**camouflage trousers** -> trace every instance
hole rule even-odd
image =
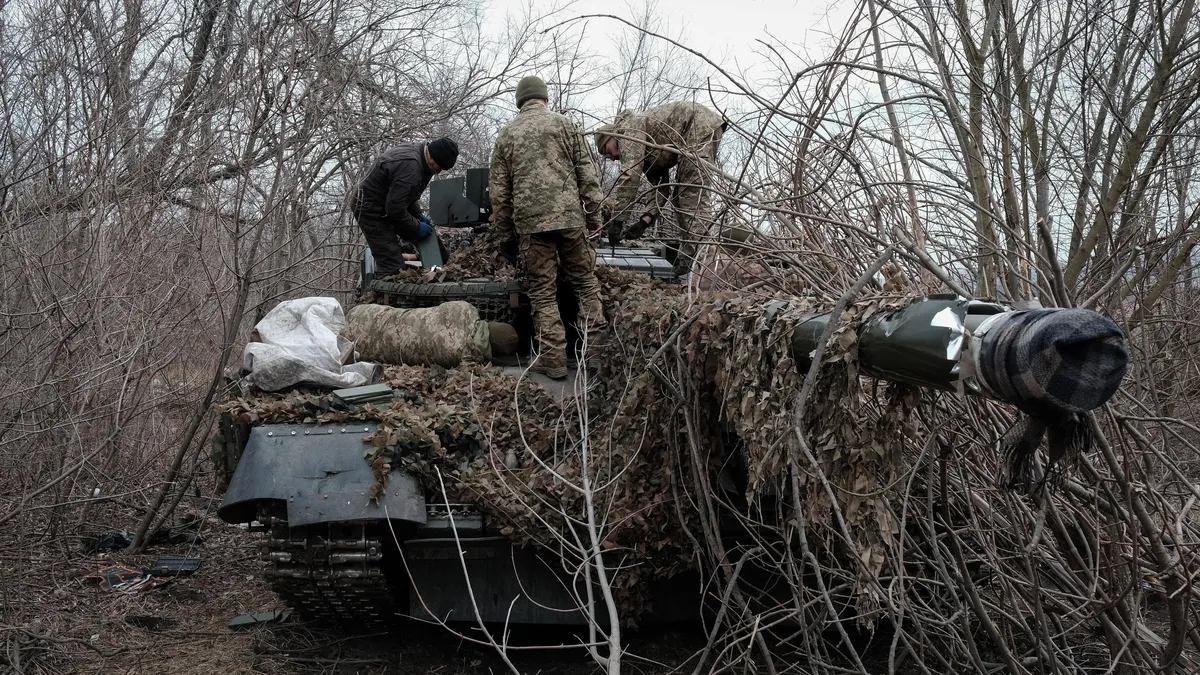
[[[589,332],[596,331],[606,325],[599,295],[599,284],[595,275],[595,253],[583,227],[520,236],[520,255],[540,348],[540,363],[547,367],[566,366],[566,334],[557,303],[557,279],[560,266],[564,275],[580,302],[578,327]]]
[[[704,164],[715,164],[720,142],[725,129],[719,127],[710,134],[698,139],[682,152],[675,167],[674,190],[669,175],[670,167],[648,171],[645,176],[658,193],[656,201],[661,204],[671,203],[676,217],[677,229],[676,239],[678,253],[675,264],[676,272],[682,275],[689,271],[696,256],[697,244],[708,236],[712,220],[712,209],[711,187],[714,181],[713,171]],[[628,238],[639,239],[644,229],[643,222],[633,223],[637,230],[628,234]]]

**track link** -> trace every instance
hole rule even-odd
[[[290,607],[297,611],[304,620],[347,628],[376,628],[388,624],[396,616],[396,609],[382,567],[383,555],[381,542],[370,535],[366,524],[352,522],[293,527],[277,515],[261,514],[258,520],[265,526],[264,538],[260,545],[261,557],[267,563],[264,575],[274,592]]]

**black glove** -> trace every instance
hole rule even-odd
[[[621,235],[623,228],[623,223],[618,220],[611,220],[606,227],[606,233],[608,240],[608,244],[611,248],[619,245],[621,241]]]
[[[628,229],[627,234],[631,239],[640,239],[646,230],[654,224],[655,216],[648,212],[644,214]]]
[[[515,267],[518,265],[519,255],[519,246],[517,240],[508,240],[501,243],[499,247],[500,255],[511,264]]]

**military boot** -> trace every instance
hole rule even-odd
[[[538,353],[530,367],[531,372],[541,373],[554,380],[561,380],[566,378],[568,373],[567,364],[567,349],[564,338],[562,344],[549,344],[544,340],[539,340],[539,348]]]
[[[593,378],[592,387],[595,383],[594,378],[600,373],[600,367],[606,360],[606,352],[604,348],[606,344],[606,335],[600,331],[594,331],[589,333],[586,353],[581,354],[578,363],[579,372],[586,372],[589,378]]]
[[[605,327],[588,331],[586,341],[587,356],[589,360],[596,354],[604,350],[607,345],[608,332]]]
[[[561,380],[566,379],[568,372],[566,365],[558,365],[552,362],[545,361],[539,358],[530,367],[530,371],[542,374],[554,380]]]
[[[682,280],[687,277],[691,270],[696,257],[697,249],[696,243],[685,238],[672,242],[671,247],[675,249],[673,259],[668,256],[668,260],[672,263],[676,276]]]

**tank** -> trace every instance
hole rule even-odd
[[[378,625],[399,614],[424,619],[475,621],[474,609],[464,586],[455,535],[476,589],[479,615],[486,622],[525,624],[581,625],[584,617],[560,610],[573,604],[560,582],[545,582],[546,571],[555,567],[543,552],[512,546],[471,504],[427,504],[427,489],[404,472],[394,471],[380,504],[386,505],[387,519],[366,496],[376,477],[363,458],[363,438],[376,430],[374,423],[330,427],[301,424],[238,425],[223,417],[212,455],[226,492],[218,514],[225,522],[245,525],[249,532],[259,533],[265,579],[281,600],[307,620],[339,626]],[[465,278],[443,281],[377,278],[370,249],[364,249],[358,282],[358,300],[403,308],[430,307],[460,299],[478,308],[481,319],[512,324],[518,331],[519,347],[515,354],[494,357],[493,363],[509,374],[522,374],[560,399],[573,385],[575,360],[571,355],[572,376],[562,383],[525,370],[534,344],[530,306],[520,279]],[[430,214],[442,235],[422,242],[411,270],[436,275],[446,260],[488,230],[487,169],[469,169],[464,177],[430,182]],[[659,250],[640,246],[598,247],[597,265],[675,283],[675,269]],[[661,608],[652,619],[665,622],[694,618],[698,603],[672,601],[680,595],[695,597],[695,582],[679,577],[656,591]],[[564,322],[570,325],[578,306],[568,286],[560,279],[559,303]],[[579,337],[568,327],[568,337],[574,345]]]
[[[519,624],[582,625],[587,621],[580,611],[565,611],[574,605],[563,585],[570,580],[549,578],[546,571],[557,569],[551,552],[516,546],[472,504],[439,504],[416,477],[394,466],[385,491],[375,502],[369,498],[377,477],[364,458],[364,439],[378,428],[373,423],[244,425],[223,417],[214,452],[218,470],[229,481],[218,516],[260,534],[264,576],[280,599],[307,620],[350,627],[387,623],[400,614],[426,620],[476,621]],[[972,354],[986,349],[995,332],[987,329],[1023,311],[949,295],[924,297],[869,323],[859,334],[859,360],[864,373],[881,380],[995,398],[1001,373],[989,373]],[[364,261],[359,291],[373,301],[402,307],[431,306],[451,299],[475,303],[484,319],[514,323],[522,335],[522,350],[495,366],[519,374],[531,343],[527,304],[519,281],[465,280],[438,283],[375,280],[369,256]],[[646,618],[651,622],[697,618],[701,607],[697,579],[679,576],[650,590],[656,610]],[[633,247],[598,251],[599,264],[670,281],[672,265],[655,250]],[[791,352],[798,369],[805,373],[831,316],[818,313],[799,323],[792,334]],[[480,202],[457,195],[466,182],[478,189],[480,177],[432,183],[431,202],[455,204],[473,214]],[[478,219],[456,219],[454,208],[432,213],[441,225],[481,226],[489,210],[480,207]],[[560,399],[572,385],[529,374],[545,390]],[[786,302],[764,306],[764,322]],[[464,565],[473,585],[474,603],[463,580]],[[559,294],[564,310],[570,309],[572,298]]]

